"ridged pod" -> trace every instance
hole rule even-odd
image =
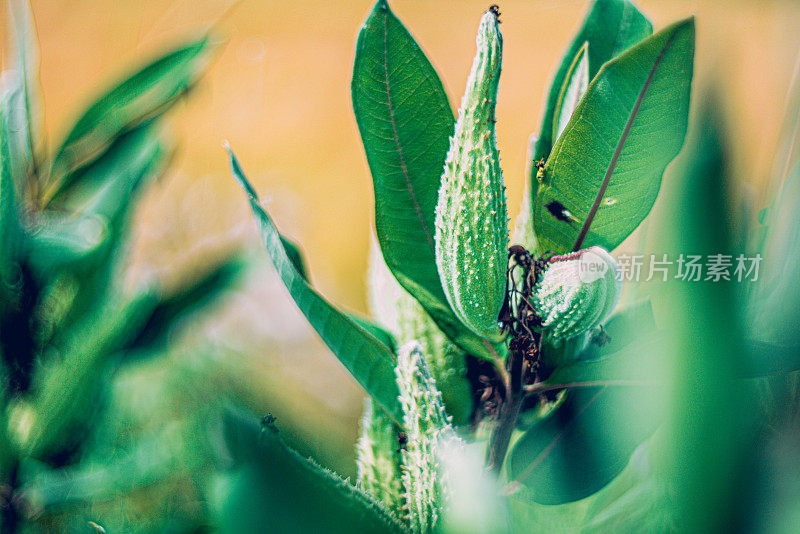
[[[472,410],[472,397],[470,385],[466,377],[466,362],[464,353],[446,337],[414,297],[400,286],[384,262],[376,240],[373,240],[369,264],[368,289],[370,308],[374,317],[396,337],[398,344],[403,345],[412,341],[418,341],[429,369],[443,397],[447,413],[452,416],[457,425],[466,424],[469,420]]]
[[[445,409],[441,396],[423,358],[419,343],[409,343],[399,349],[396,373],[404,415],[403,426],[407,436],[405,448],[401,451],[403,468],[402,479],[407,524],[413,533],[429,533],[435,530],[446,504],[446,490],[443,486],[443,472],[439,460],[439,448],[443,445],[452,446],[453,440],[458,440]]]
[[[398,517],[403,515],[403,500],[401,488],[401,459],[399,451],[399,429],[385,412],[380,408],[375,409],[370,398],[366,398],[361,424],[361,434],[356,446],[356,458],[358,486],[381,503]]]
[[[618,279],[619,268],[613,257],[601,247],[594,246],[568,255],[551,258],[547,268],[534,288],[533,305],[542,320],[546,336],[553,340],[562,340],[577,336],[594,328],[606,319],[612,312],[620,296],[621,283]]]
[[[495,134],[495,110],[502,55],[502,40],[496,16],[486,11],[481,20],[476,41],[477,51],[472,67],[445,163],[436,211],[435,226],[436,261],[444,292],[457,317],[476,334],[493,341],[501,341],[504,336],[498,324],[498,316],[505,297],[508,237],[508,219],[505,189]]]

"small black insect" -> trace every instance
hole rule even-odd
[[[600,325],[598,330],[593,333],[590,340],[591,342],[599,347],[603,347],[612,341],[611,337],[603,327],[604,326]]]
[[[571,223],[576,220],[574,216],[568,211],[564,205],[557,201],[551,201],[545,206],[552,216],[553,215],[558,221],[564,222]]]
[[[545,173],[545,167],[546,163],[543,158],[533,164],[536,169],[537,169],[536,174],[536,178],[539,183],[541,183],[544,181]]]
[[[262,430],[270,429],[271,430],[276,430],[275,425],[276,417],[269,413],[261,418],[261,426]]]
[[[495,16],[498,23],[498,24],[502,23],[500,19],[501,13],[498,4],[494,4],[490,6],[488,10]]]
[[[401,450],[405,449],[408,442],[408,437],[406,433],[401,431],[398,435],[398,443],[399,447],[396,452],[400,452]]]

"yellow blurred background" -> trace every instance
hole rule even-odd
[[[49,139],[57,141],[80,110],[100,88],[181,36],[216,23],[216,33],[226,41],[208,76],[175,114],[172,126],[179,150],[175,164],[161,182],[149,190],[140,213],[136,259],[137,273],[158,273],[168,281],[237,243],[257,244],[254,224],[243,194],[230,177],[222,142],[229,140],[282,231],[303,245],[315,285],[334,302],[351,309],[366,312],[365,275],[373,209],[371,181],[350,104],[350,79],[356,34],[373,1],[165,0],[32,0],[41,46],[41,74]],[[759,190],[770,170],[788,88],[800,46],[800,4],[785,1],[701,0],[641,0],[638,4],[658,28],[693,13],[697,16],[696,88],[714,73],[724,81],[736,146],[736,174]],[[343,422],[335,448],[345,451],[354,441],[361,393],[307,327],[270,271],[266,257],[261,255],[262,276],[251,282],[221,323],[219,336],[238,335],[243,339],[241,353],[263,353],[263,359],[241,364],[255,369],[248,386],[278,404],[277,412],[333,427]],[[588,1],[508,0],[501,3],[505,49],[497,128],[513,219],[520,207],[528,135],[539,127],[545,92],[562,52],[579,24]],[[396,0],[389,2],[437,67],[454,105],[458,103],[472,59],[477,21],[490,1]],[[303,437],[321,448],[326,437],[309,431]]]

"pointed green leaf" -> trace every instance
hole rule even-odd
[[[378,0],[359,32],[351,89],[353,106],[373,180],[375,202],[376,232],[386,264],[403,287],[414,296],[448,337],[472,354],[488,356],[489,352],[485,343],[460,323],[451,310],[441,286],[434,253],[434,214],[444,164],[455,122],[448,99],[437,73],[417,43],[393,13],[385,0]]]
[[[7,117],[3,114],[4,110],[0,110],[0,163],[0,295],[6,292],[9,287],[13,286],[14,271],[21,239],[21,232],[17,194],[13,179],[13,169],[10,155],[9,138],[6,134],[5,126]],[[0,300],[0,311],[6,304]]]
[[[391,533],[405,530],[396,518],[374,499],[348,482],[289,448],[280,437],[277,430],[269,424],[259,425],[255,417],[231,410],[225,415],[224,424],[225,441],[233,463],[231,472],[217,490],[215,497],[218,520],[224,532],[260,532],[266,529],[273,532]]]
[[[289,239],[281,235],[281,241],[288,257],[293,265],[303,279],[310,283],[304,259],[298,245]],[[258,195],[253,194],[254,196]]]
[[[167,52],[128,77],[115,86],[89,106],[76,122],[56,152],[53,163],[52,179],[46,199],[58,197],[69,189],[81,176],[72,172],[104,152],[117,137],[137,126],[161,114],[174,104],[186,91],[194,85],[209,63],[214,46],[209,37],[205,36]]]
[[[395,356],[391,349],[355,321],[329,303],[312,287],[298,270],[279,233],[269,216],[264,210],[232,151],[229,150],[233,175],[246,192],[268,253],[273,264],[292,297],[312,326],[340,361],[369,394],[398,422],[403,418],[398,398],[399,394],[394,376]]]
[[[59,343],[60,357],[49,361],[38,373],[33,389],[34,393],[29,415],[23,419],[16,435],[17,442],[22,450],[33,458],[45,460],[64,454],[72,454],[83,441],[82,436],[107,385],[110,359],[125,343],[127,336],[141,327],[156,302],[155,295],[142,291],[129,300],[116,300],[89,314],[67,331],[67,335]]]
[[[603,332],[596,331],[579,355],[577,360],[557,368],[543,381],[536,384],[535,388],[539,390],[549,390],[578,385],[583,386],[663,384],[664,347],[667,334],[656,329],[652,306],[648,299],[616,312],[603,326]]]
[[[536,384],[533,389],[540,392],[559,390],[568,386],[567,399],[552,416],[536,424],[516,443],[509,457],[509,473],[512,480],[527,487],[534,501],[545,505],[578,500],[597,491],[614,478],[625,466],[632,451],[652,433],[662,420],[662,401],[666,393],[665,370],[665,336],[657,331],[650,301],[646,300],[618,312],[604,324],[604,335],[593,337],[581,355],[581,359],[557,369],[544,381]]]
[[[27,259],[37,276],[43,280],[61,273],[66,270],[78,270],[84,265],[93,263],[93,257],[109,235],[108,223],[105,217],[92,214],[64,214],[57,212],[42,212],[36,219],[36,225],[31,231],[27,240]]]
[[[542,250],[560,252],[599,245],[611,251],[628,236],[648,214],[658,193],[664,169],[681,148],[686,130],[693,69],[694,41],[694,20],[690,18],[670,26],[638,44],[604,66],[592,82],[564,132],[556,144],[546,164],[533,209],[534,228]]]
[[[244,271],[245,265],[238,255],[232,255],[198,276],[185,280],[182,285],[168,293],[161,296],[140,331],[125,345],[124,350],[153,350],[165,347],[170,333],[181,319],[214,302],[224,292],[230,290]]]
[[[25,180],[38,169],[38,154],[42,125],[42,105],[38,78],[39,64],[39,54],[37,37],[29,0],[12,0],[8,2],[9,18],[15,53],[11,68],[4,73],[6,84],[3,88],[6,98],[4,102],[8,116],[7,130],[14,173],[14,180],[21,195],[25,190]]]
[[[588,87],[589,79],[588,42],[577,53],[566,75],[563,87],[557,101],[554,116],[555,118],[553,136],[554,142],[558,139],[563,132]]]
[[[345,314],[352,320],[371,334],[388,347],[395,353],[397,347],[396,341],[390,333],[370,320],[349,312]],[[297,244],[285,237],[281,236],[281,242],[289,259],[298,273],[307,283],[311,284],[307,271],[305,262],[301,251]]]
[[[588,44],[589,53],[588,60],[590,68],[589,79],[594,78],[601,66],[627,49],[653,33],[651,22],[635,8],[632,3],[626,0],[595,0],[582,25],[566,52],[551,84],[547,98],[542,125],[534,153],[534,160],[547,159],[555,141],[553,135],[556,118],[556,105],[567,78],[567,74],[574,59],[583,45]],[[535,184],[535,167],[531,178]]]
[[[649,387],[605,387],[570,388],[565,400],[552,415],[534,425],[516,442],[508,458],[509,491],[519,491],[524,484],[533,501],[543,504],[558,504],[579,500],[598,491],[622,471],[636,447],[653,433],[663,418],[661,407],[663,388]]]

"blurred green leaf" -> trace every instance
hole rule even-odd
[[[5,125],[7,119],[5,115],[0,115],[0,125],[4,125],[0,130],[0,294],[7,292],[9,287],[14,285],[13,280],[21,237],[21,231],[19,217],[19,210],[16,189],[13,182],[13,172],[12,163],[9,155],[10,147]],[[0,299],[0,303],[5,307],[5,299]]]
[[[773,343],[750,339],[745,342],[744,348],[739,355],[741,359],[737,358],[738,365],[735,370],[736,377],[750,378],[789,373],[800,371],[800,344],[787,344]]]
[[[68,212],[99,216],[108,221],[108,236],[101,244],[97,253],[85,257],[86,261],[75,267],[82,273],[77,278],[79,290],[64,327],[80,319],[81,315],[104,305],[117,289],[113,279],[121,269],[120,262],[125,256],[132,210],[142,186],[157,176],[164,168],[165,150],[163,142],[151,122],[120,136],[102,156],[80,171],[84,177],[80,186],[75,188],[58,207]]]
[[[224,422],[225,442],[234,462],[233,471],[227,478],[227,483],[218,488],[216,498],[220,525],[223,532],[235,533],[268,531],[279,532],[299,532],[372,533],[403,532],[404,528],[382,505],[346,481],[287,447],[272,425],[259,425],[255,417],[232,411],[226,414]]]
[[[766,230],[762,247],[758,252],[765,258],[761,263],[756,288],[750,304],[750,315],[754,325],[753,332],[759,340],[784,345],[800,343],[800,327],[798,323],[798,310],[800,306],[800,265],[798,261],[798,252],[800,245],[800,221],[797,215],[800,204],[800,164],[793,168],[777,192],[766,216]]]
[[[34,516],[38,516],[62,512],[78,505],[95,504],[104,500],[114,499],[120,495],[144,489],[174,474],[175,465],[174,436],[153,436],[138,442],[131,451],[116,458],[104,458],[105,462],[85,462],[72,467],[56,469],[44,469],[32,474],[22,490],[29,513]],[[171,442],[164,438],[173,438]]]
[[[566,400],[548,417],[535,424],[515,443],[508,457],[509,490],[518,490],[520,485],[524,485],[533,501],[542,504],[560,504],[582,499],[598,491],[622,471],[636,447],[653,433],[663,418],[660,409],[661,396],[656,387],[581,387],[568,390]]]
[[[746,349],[744,337],[746,330],[734,277],[733,281],[707,279],[695,282],[675,279],[657,286],[657,301],[670,312],[663,315],[665,327],[675,334],[670,345],[670,380],[671,408],[668,429],[665,479],[669,485],[670,504],[677,519],[676,529],[685,532],[717,532],[737,530],[738,526],[732,521],[737,504],[734,499],[739,481],[737,472],[743,450],[742,433],[751,430],[756,403],[748,398],[748,389],[735,379],[741,360],[740,354]],[[732,227],[735,212],[731,200],[730,154],[725,127],[720,115],[719,94],[705,94],[694,124],[691,142],[687,143],[683,164],[676,172],[675,195],[664,199],[670,223],[661,234],[660,249],[674,257],[681,253],[703,255],[732,254]]]
[[[57,205],[61,209],[74,212],[90,213],[102,216],[113,223],[126,216],[140,188],[156,175],[170,152],[160,134],[156,122],[152,121],[141,125],[116,138],[105,152],[99,157],[75,172],[76,182],[69,192],[58,199]]]
[[[92,214],[78,214],[70,215],[57,212],[43,212],[36,217],[36,227],[29,233],[27,241],[27,259],[34,271],[40,279],[49,279],[67,271],[78,270],[87,263],[93,263],[93,256],[108,237],[109,230],[107,221],[104,217]]]
[[[547,159],[555,142],[553,132],[558,115],[556,113],[557,102],[566,82],[570,68],[581,47],[588,43],[589,80],[593,79],[603,65],[630,47],[653,33],[652,25],[648,19],[638,11],[632,3],[626,0],[595,0],[582,25],[563,57],[550,87],[546,102],[541,130],[534,151],[534,160]],[[532,168],[532,183],[536,183],[535,177],[536,169]]]
[[[398,400],[399,394],[394,374],[395,355],[389,347],[352,319],[329,303],[309,285],[305,277],[296,269],[297,249],[288,252],[280,235],[271,219],[261,206],[255,191],[245,176],[233,152],[229,149],[233,176],[246,192],[268,253],[274,266],[299,308],[319,335],[350,373],[396,422],[402,420],[401,407]]]
[[[665,485],[656,469],[658,464],[653,461],[657,451],[653,445],[663,435],[658,431],[654,437],[635,451],[628,465],[612,483],[589,499],[585,517],[583,518],[581,532],[585,534],[629,531],[634,524],[637,530],[654,534],[675,532],[671,515],[673,511],[664,495]]]
[[[656,329],[652,308],[648,299],[615,313],[604,325],[603,332],[596,332],[594,336],[580,353],[578,360],[556,368],[546,380],[537,384],[539,388],[548,389],[576,383],[593,383],[598,386],[607,385],[624,385],[665,384],[662,372],[666,356],[664,349],[668,333]]]
[[[681,148],[686,129],[693,68],[694,42],[694,20],[690,18],[674,24],[636,45],[605,65],[594,79],[548,159],[533,209],[535,231],[542,250],[560,252],[596,245],[612,250],[630,234],[648,214],[658,193],[664,169]]]
[[[38,171],[38,153],[42,127],[43,108],[40,94],[38,74],[39,68],[39,52],[36,30],[28,0],[10,0],[8,4],[10,27],[15,56],[10,68],[4,72],[4,105],[8,120],[5,125],[9,139],[10,152],[18,194],[24,194],[26,180]]]
[[[588,43],[585,43],[579,50],[568,70],[564,81],[564,85],[557,100],[554,116],[555,117],[553,135],[554,143],[563,132],[587,89],[590,80],[589,76]]]
[[[215,302],[223,292],[230,290],[233,284],[238,280],[245,268],[245,263],[235,254],[197,276],[185,280],[183,284],[168,294],[162,295],[141,329],[135,337],[125,344],[124,349],[130,351],[153,350],[166,348],[169,333],[173,330],[178,321],[201,308]]]
[[[378,0],[359,32],[351,89],[353,106],[373,180],[375,203],[375,221],[377,237],[386,263],[400,284],[417,299],[443,332],[453,341],[472,354],[491,358],[487,343],[461,324],[452,311],[443,292],[435,261],[434,242],[434,215],[443,168],[455,122],[452,109],[437,73],[417,43],[393,13],[385,0]]]
[[[102,154],[121,135],[161,114],[174,104],[186,91],[194,85],[209,63],[214,46],[208,35],[184,44],[167,52],[120,82],[99,98],[84,111],[55,153],[50,188],[46,199],[61,197],[83,176],[74,172]]]
[[[128,337],[141,328],[155,304],[157,297],[147,292],[139,292],[133,298],[109,303],[70,328],[68,338],[62,341],[58,356],[51,354],[47,355],[48,364],[40,369],[32,387],[33,395],[30,407],[21,411],[30,411],[17,425],[15,440],[28,455],[34,458],[48,460],[72,451],[84,441],[83,433],[87,424],[93,417],[109,384],[109,375],[114,363],[111,359],[126,342]]]

